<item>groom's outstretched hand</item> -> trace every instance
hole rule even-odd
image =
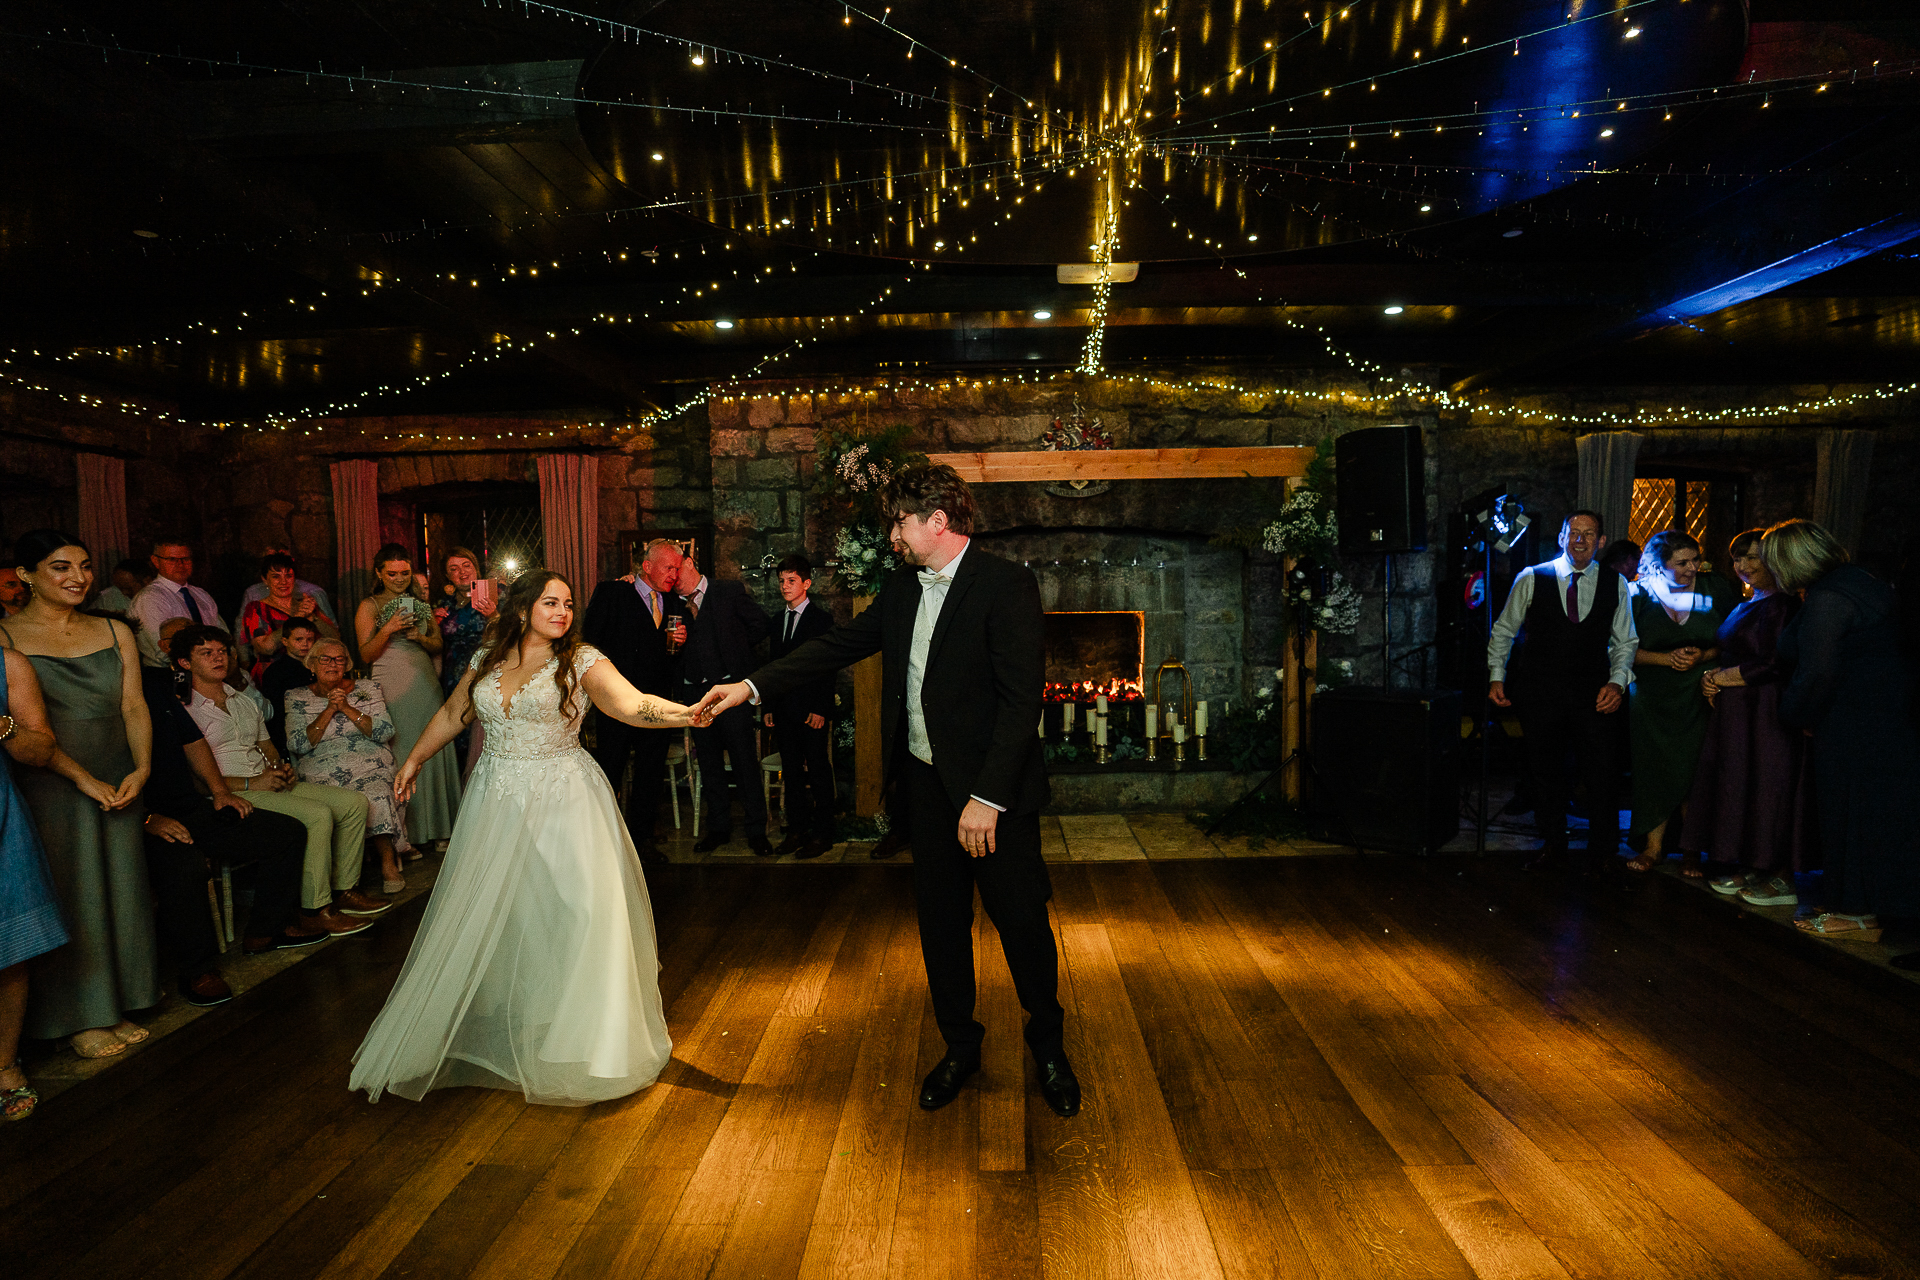
[[[715,686],[691,709],[696,727],[703,727],[724,712],[749,701],[752,689],[745,681]]]

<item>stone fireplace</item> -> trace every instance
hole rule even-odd
[[[1126,701],[1139,699],[1144,668],[1144,614],[1136,611],[1054,611],[1044,615],[1044,636],[1046,652],[1045,695],[1049,701],[1105,695],[1111,700]]]

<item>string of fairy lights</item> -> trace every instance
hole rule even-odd
[[[1013,129],[1017,152],[1021,128],[1051,130],[1052,150],[1047,154],[998,158],[961,166],[925,164],[920,170],[881,177],[864,176],[750,192],[685,195],[610,209],[545,208],[536,212],[537,220],[592,215],[612,220],[619,215],[779,198],[797,198],[828,191],[861,188],[891,192],[895,183],[910,185],[914,181],[953,181],[962,207],[988,190],[999,201],[999,183],[1018,181],[1023,190],[1030,180],[1037,194],[1043,175],[1106,164],[1106,179],[1095,186],[1104,203],[1094,244],[1095,284],[1087,337],[1077,366],[1069,373],[1012,375],[1013,383],[1073,376],[1133,379],[1135,375],[1107,374],[1103,367],[1103,336],[1111,300],[1111,267],[1119,248],[1119,212],[1132,202],[1115,192],[1138,189],[1139,183],[1123,176],[1149,158],[1237,166],[1244,172],[1257,172],[1262,161],[1244,149],[1331,145],[1353,153],[1368,138],[1396,138],[1414,130],[1439,132],[1505,126],[1525,129],[1546,120],[1572,121],[1589,116],[1602,117],[1598,138],[1611,137],[1614,122],[1622,117],[1660,111],[1670,120],[1676,107],[1697,103],[1760,100],[1759,109],[1770,109],[1774,97],[1786,94],[1818,94],[1886,74],[1913,74],[1920,61],[1881,68],[1881,64],[1815,76],[1786,77],[1727,86],[1585,99],[1554,104],[1467,111],[1286,127],[1220,129],[1222,123],[1284,106],[1290,113],[1309,100],[1325,101],[1361,88],[1373,93],[1383,79],[1465,58],[1490,55],[1511,48],[1511,56],[1520,56],[1524,44],[1588,22],[1617,21],[1623,25],[1623,40],[1640,37],[1640,11],[1674,0],[1628,0],[1600,14],[1571,14],[1552,26],[1475,44],[1464,36],[1461,48],[1426,57],[1416,48],[1405,64],[1345,80],[1192,119],[1183,118],[1189,108],[1211,98],[1216,88],[1231,91],[1242,77],[1250,79],[1263,63],[1275,67],[1286,48],[1317,33],[1323,36],[1349,17],[1351,8],[1328,9],[1322,19],[1303,12],[1304,26],[1289,34],[1277,33],[1255,56],[1232,65],[1211,80],[1196,80],[1197,89],[1173,94],[1175,106],[1159,126],[1149,126],[1153,113],[1145,107],[1154,70],[1173,46],[1165,39],[1178,31],[1170,25],[1158,35],[1159,47],[1140,67],[1141,79],[1127,100],[1132,106],[1111,126],[1061,124],[1044,104],[1039,107],[983,71],[950,56],[892,23],[890,8],[876,15],[845,3],[842,24],[851,27],[857,19],[900,44],[908,61],[918,52],[926,63],[960,72],[986,86],[986,99],[974,104],[955,92],[929,94],[874,78],[818,70],[787,58],[755,54],[533,0],[510,0],[524,12],[591,26],[609,37],[631,43],[644,40],[664,43],[686,52],[692,66],[735,64],[824,79],[848,86],[883,93],[905,105],[932,106],[969,114],[974,124],[947,122],[936,127],[893,119],[848,119],[843,112],[831,117],[708,102],[693,105],[543,92],[525,87],[450,84],[377,71],[280,67],[244,59],[126,48],[83,32],[30,36],[1,32],[0,36],[100,50],[102,56],[171,61],[250,74],[301,75],[339,83],[435,93],[467,93],[545,103],[665,112],[690,119],[780,122],[853,129],[988,138],[996,125]],[[1499,413],[1532,421],[1569,426],[1650,425],[1683,420],[1754,420],[1842,409],[1876,400],[1895,400],[1913,392],[1913,384],[1870,389],[1769,406],[1737,406],[1729,409],[1641,408],[1621,412],[1563,413],[1517,408],[1498,409],[1483,400],[1454,397],[1442,389],[1406,387],[1395,396],[1417,395],[1440,407]],[[269,415],[262,421],[282,431],[307,418],[354,411],[376,398],[403,395],[480,364],[535,349],[539,338],[498,335],[492,349],[477,352],[451,367],[419,375],[407,382],[376,387],[325,404]],[[1359,165],[1386,181],[1399,180],[1403,171],[1455,172],[1546,173],[1526,166],[1476,166],[1372,160],[1346,154],[1336,158],[1302,155],[1269,157],[1295,167],[1275,173],[1294,178],[1334,180],[1330,175],[1302,171],[1301,165]],[[726,278],[672,285],[678,296],[655,305],[705,304],[724,286],[767,283],[776,273],[775,266],[764,264],[754,271],[731,268]],[[1322,326],[1306,326],[1288,316],[1283,302],[1276,314],[1287,327],[1317,332],[1331,357],[1345,360],[1350,369],[1393,384],[1397,381],[1374,363],[1340,350]],[[185,335],[152,341],[178,343],[204,335],[224,337],[223,328],[243,332],[274,316],[239,311],[242,322],[190,322]],[[182,421],[174,415],[157,414],[134,401],[115,402],[103,397],[75,397],[36,383],[30,389],[121,412],[145,413],[161,420]],[[763,358],[749,371],[716,385],[728,388],[755,379],[766,366],[787,358],[821,337],[815,333]],[[1233,391],[1242,395],[1276,395],[1230,383],[1161,381],[1155,386]],[[539,263],[509,263],[492,277],[495,284],[539,277]],[[359,283],[362,298],[404,284],[403,278],[391,273],[375,273]],[[774,236],[795,228],[793,218],[769,218],[741,229]],[[1552,172],[1555,177],[1635,173],[1627,168],[1599,168],[1597,162],[1586,169]],[[600,312],[585,324],[634,324],[634,312]],[[649,415],[638,422],[653,422],[685,411],[714,394],[711,390],[678,407]],[[1422,202],[1418,212],[1431,213],[1435,201],[1458,202],[1408,189],[1397,194]],[[994,215],[993,226],[1011,223],[1024,196],[1009,195],[1008,206]],[[446,272],[446,281],[477,289],[483,281],[479,274]],[[935,240],[933,252],[966,253],[968,242]],[[1218,256],[1231,247],[1207,235],[1195,238]],[[1733,174],[1675,174],[1670,171],[1652,177],[1729,179]],[[579,251],[574,257],[613,260],[613,249]],[[319,304],[290,297],[286,307],[313,313]],[[642,260],[658,265],[664,260],[658,248],[636,251]],[[12,369],[0,369],[0,377],[15,385],[28,386]],[[89,349],[76,349],[74,353],[41,358],[76,361]],[[405,229],[406,236],[435,230],[423,224]],[[876,311],[893,291],[888,287],[872,304]],[[561,270],[560,256],[545,260],[549,270]],[[482,0],[491,7],[509,8],[508,0]],[[618,259],[625,262],[634,247],[619,248]],[[480,225],[448,221],[442,229]],[[641,309],[639,319],[654,319],[653,310]],[[789,261],[786,274],[798,272],[798,263]],[[864,306],[846,317],[869,314]],[[914,267],[923,272],[931,268],[923,261]],[[1154,12],[1166,17],[1170,4]],[[732,321],[717,321],[718,327],[732,327]],[[994,101],[1004,94],[1005,107]],[[558,327],[547,338],[559,337]]]

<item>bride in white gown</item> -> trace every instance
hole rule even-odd
[[[521,1090],[529,1102],[580,1106],[625,1095],[653,1084],[669,1059],[671,1044],[661,1007],[653,916],[635,850],[606,777],[577,739],[588,704],[630,725],[661,729],[690,724],[688,708],[637,692],[598,651],[579,642],[571,590],[559,575],[536,568],[514,582],[470,667],[396,775],[396,793],[404,801],[424,763],[459,733],[472,710],[484,728],[484,750],[465,793],[438,881],[397,984],[356,1054],[349,1086],[377,1101],[385,1090],[416,1100],[433,1088],[472,1085]]]

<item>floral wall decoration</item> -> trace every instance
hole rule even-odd
[[[827,565],[854,595],[875,595],[887,574],[902,563],[891,548],[882,501],[886,485],[900,471],[927,463],[926,455],[909,447],[910,424],[898,424],[870,431],[822,429],[816,445],[816,466],[811,498],[822,523],[835,530],[832,558]]]

